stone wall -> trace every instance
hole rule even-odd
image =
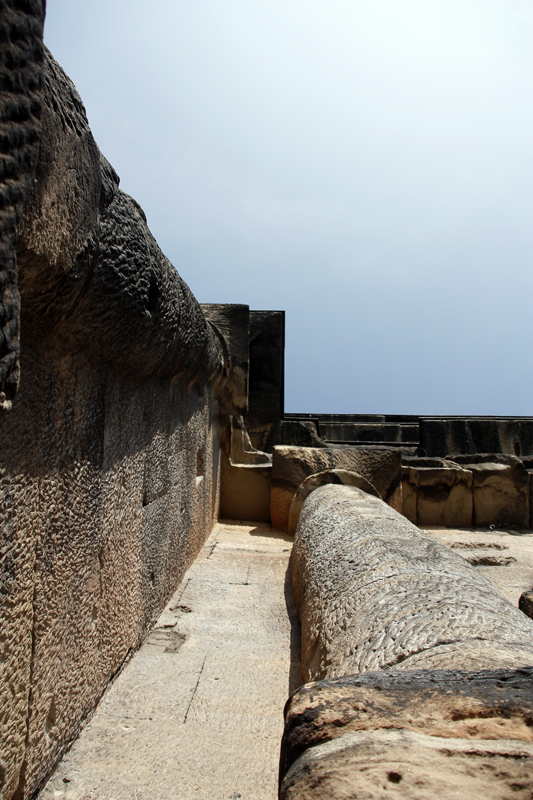
[[[19,393],[0,418],[0,500],[2,517],[0,662],[1,798],[30,798],[80,728],[116,671],[140,642],[209,534],[219,509],[220,431],[227,415],[246,409],[248,325],[248,307],[208,307],[205,314],[153,239],[140,206],[120,190],[118,176],[100,153],[89,128],[80,97],[60,66],[46,53],[42,79],[42,134],[34,176],[18,227],[18,274],[21,297],[21,377]],[[13,381],[5,380],[4,410],[14,397]],[[4,254],[12,254],[9,236]]]
[[[527,469],[523,459],[493,452],[492,454],[458,455],[445,459],[404,457],[402,469],[402,490],[403,514],[411,521],[419,525],[440,525],[448,527],[486,527],[493,526],[522,529],[530,527],[531,507],[531,471]]]

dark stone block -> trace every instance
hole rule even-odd
[[[469,417],[465,418],[420,418],[420,444],[428,456],[437,456],[493,452],[517,456],[524,455],[533,455],[533,418],[513,418]]]

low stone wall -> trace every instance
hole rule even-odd
[[[531,522],[530,493],[531,475],[522,461],[516,457],[494,454],[485,454],[456,456],[445,459],[431,458],[404,458],[402,469],[402,512],[412,522],[419,525],[441,525],[447,527],[488,527],[492,525],[507,528],[528,528]]]
[[[421,417],[419,419],[420,445],[428,457],[443,457],[447,455],[482,453],[496,453],[520,456],[533,455],[533,419],[529,417],[506,418],[500,417]]]

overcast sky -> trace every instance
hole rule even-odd
[[[529,415],[533,413],[533,241],[531,224],[533,207],[533,0],[142,0],[48,0],[44,40],[80,90],[97,144],[120,175],[122,188],[138,200],[160,245],[201,302],[246,303],[252,308],[286,310],[286,410],[300,412]]]

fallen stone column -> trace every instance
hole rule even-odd
[[[477,798],[482,790],[485,799],[531,798],[533,766],[532,699],[533,623],[456,553],[433,541],[385,503],[353,486],[325,485],[314,491],[303,504],[293,551],[293,587],[302,627],[302,678],[312,682],[299,689],[287,703],[280,766],[280,799],[287,800],[406,797]]]
[[[390,668],[411,669],[437,668],[474,669],[533,665],[533,622],[504,598],[487,579],[480,575],[458,554],[431,539],[384,502],[354,487],[327,485],[316,490],[305,500],[297,530],[293,552],[293,591],[300,614],[302,633],[302,678],[306,681]]]

